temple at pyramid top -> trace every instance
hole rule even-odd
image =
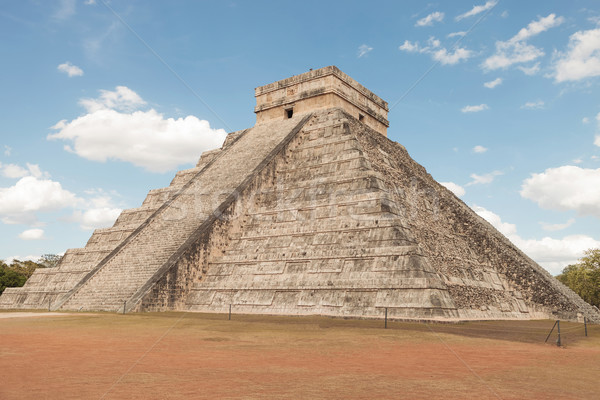
[[[314,70],[266,85],[255,88],[257,124],[261,124],[272,120],[292,118],[293,114],[298,114],[336,107],[342,109],[376,131],[386,136],[389,123],[387,119],[388,110],[388,103],[347,75],[334,66],[330,66]]]

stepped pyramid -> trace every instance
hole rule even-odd
[[[222,148],[204,153],[195,168],[178,172],[169,187],[150,191],[140,208],[123,211],[112,228],[95,230],[84,249],[69,249],[56,268],[37,270],[22,288],[6,289],[0,299],[0,308],[126,311],[177,310],[226,313],[231,305],[233,312],[298,315],[315,314],[355,317],[382,317],[385,308],[390,318],[428,320],[583,318],[600,322],[600,313],[550,275],[413,161],[403,146],[387,139],[387,103],[332,65],[255,89],[257,124],[252,128],[228,134]]]

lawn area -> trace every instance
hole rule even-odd
[[[589,399],[600,398],[600,325],[588,326],[589,337],[584,337],[582,324],[560,322],[564,346],[557,348],[555,335],[544,345],[544,340],[555,321],[502,321],[438,324],[391,322],[383,330],[383,321],[334,319],[325,317],[289,317],[233,315],[230,322],[225,315],[188,313],[100,314],[81,314],[23,318],[1,318],[4,311],[0,316],[0,399],[352,399]]]

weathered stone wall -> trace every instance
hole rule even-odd
[[[354,121],[353,126],[372,166],[391,191],[410,230],[435,269],[443,278],[462,318],[549,318],[557,316],[574,319],[585,314],[589,320],[600,321],[600,316],[597,311],[554,278],[545,270],[524,254],[507,239],[448,190],[436,182],[424,168],[411,159],[404,147],[380,136]]]
[[[340,109],[318,112],[277,158],[254,179],[252,187],[242,193],[234,218],[231,222],[242,235],[228,238],[226,247],[209,252],[206,272],[195,284],[187,300],[189,309],[194,311],[227,312],[230,304],[235,312],[281,314],[319,314],[364,317],[381,317],[386,306],[390,317],[428,319],[457,317],[445,286],[420,252],[415,242],[406,238],[409,234],[393,213],[387,194],[368,166],[356,138],[349,128],[346,114]],[[194,257],[189,257],[183,263],[186,267]]]
[[[340,108],[369,126],[376,131],[386,136],[389,123],[387,119],[388,107],[386,102],[334,66],[329,66],[281,80],[255,89],[256,103],[255,112],[257,116],[257,125],[275,119],[282,119],[287,118],[287,110],[292,108],[294,113],[303,113],[334,108]]]

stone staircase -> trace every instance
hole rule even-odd
[[[196,167],[202,172],[188,171],[179,172],[169,188],[151,191],[141,209],[154,207],[162,203],[160,207],[71,290],[71,294],[57,307],[68,310],[102,310],[113,311],[133,308],[143,293],[139,293],[151,279],[155,278],[165,266],[175,261],[177,253],[191,236],[209,220],[220,204],[257,170],[271,151],[295,129],[305,123],[308,117],[297,116],[288,120],[272,122],[256,126],[224,144],[223,149],[209,155],[206,165]],[[185,175],[195,175],[186,183]],[[126,214],[121,220],[129,222],[130,218]],[[140,213],[139,209],[132,214]]]

